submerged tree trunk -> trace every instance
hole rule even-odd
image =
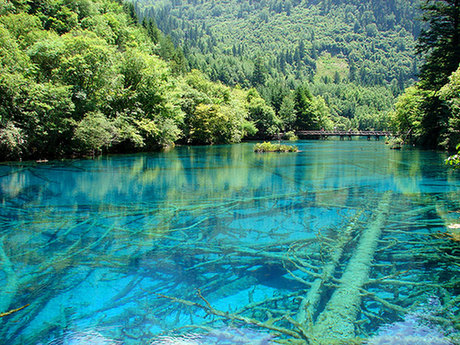
[[[324,285],[330,281],[342,257],[345,246],[347,245],[352,238],[352,234],[355,229],[360,216],[362,215],[362,211],[356,213],[354,218],[340,235],[337,242],[334,247],[334,251],[331,256],[329,262],[324,267],[322,271],[322,277],[315,279],[306,297],[302,300],[299,312],[298,311],[297,320],[300,324],[305,325],[312,324],[315,312],[317,308],[321,298],[324,286]]]
[[[377,245],[378,240],[380,236],[390,207],[391,193],[387,192],[383,196],[376,211],[376,215],[374,219],[363,232],[357,247],[345,271],[340,280],[341,284],[333,293],[325,308],[319,316],[316,323],[313,328],[313,333],[316,340],[317,344],[339,344],[355,338],[355,321],[359,314],[361,302],[361,289],[368,280],[369,274]]]

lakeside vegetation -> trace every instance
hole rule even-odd
[[[410,134],[410,142],[429,147],[453,150],[460,142],[460,5],[460,0],[428,0],[423,2],[423,19],[428,25],[426,29],[422,31],[417,44],[417,52],[423,59],[419,81],[414,85],[406,89],[396,102],[395,109],[391,116],[391,125],[395,132]]]
[[[180,66],[179,60],[161,58],[166,48],[160,44],[156,44],[151,32],[139,25],[131,7],[119,1],[104,0],[90,1],[45,0],[31,2],[23,0],[11,2],[0,0],[0,160],[15,159],[36,159],[98,154],[102,152],[131,152],[139,150],[153,150],[179,142],[190,144],[210,144],[239,142],[244,136],[267,135],[279,131],[279,120],[255,89],[245,90],[212,82],[202,73],[196,70],[186,73]],[[168,52],[176,57],[178,51],[172,46]],[[158,38],[163,40],[163,34],[156,32]]]
[[[272,139],[277,133],[311,129],[390,129],[415,143],[431,147],[453,150],[459,142],[460,115],[459,22],[458,0],[427,1],[417,1],[368,2],[335,0],[317,2],[290,0],[222,2],[176,1],[67,0],[13,1],[0,0],[0,160],[40,159],[154,150],[176,144],[215,144],[239,142],[244,139]],[[421,60],[420,80],[414,84],[418,74],[417,60]],[[414,20],[422,12],[424,21]]]

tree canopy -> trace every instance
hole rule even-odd
[[[395,129],[401,133],[410,132],[414,141],[423,145],[431,147],[438,147],[453,150],[460,141],[460,128],[459,111],[460,95],[459,91],[460,55],[460,2],[456,0],[425,0],[422,5],[423,19],[428,25],[422,32],[417,44],[418,52],[424,60],[421,70],[419,82],[413,87],[407,89],[405,93],[399,97],[395,111],[392,116],[392,123]]]
[[[48,158],[106,152],[126,152],[157,149],[177,143],[198,144],[232,143],[247,138],[269,138],[282,131],[305,129],[386,129],[389,125],[422,144],[453,149],[458,142],[458,120],[459,14],[458,0],[423,0],[421,9],[426,26],[414,20],[420,1],[330,0],[319,2],[301,2],[297,0],[225,1],[171,1],[135,0],[127,2],[119,0],[33,0],[0,1],[0,159]],[[418,71],[414,39],[420,33],[417,49],[423,62],[419,83],[413,86]]]
[[[422,31],[418,41],[417,49],[418,53],[423,55],[425,61],[421,69],[421,82],[420,86],[427,89],[439,88],[446,84],[450,75],[459,67],[460,59],[460,0],[425,0],[422,5],[423,15],[423,20],[429,24],[428,28]]]
[[[179,142],[198,144],[209,144],[239,142],[245,135],[254,135],[263,128],[257,126],[253,111],[258,107],[271,116],[271,109],[259,95],[240,88],[231,88],[209,80],[205,75],[197,71],[186,73],[186,62],[182,48],[174,45],[169,36],[164,36],[150,20],[139,24],[133,4],[109,0],[42,0],[32,2],[26,1],[0,2],[0,159],[50,158],[106,152],[126,152],[157,149]],[[279,131],[279,124],[273,117],[270,131],[259,135],[271,134]]]

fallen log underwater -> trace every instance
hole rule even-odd
[[[357,214],[345,229],[343,233],[341,233],[335,246],[334,247],[334,251],[331,256],[328,263],[323,268],[321,276],[314,280],[311,287],[308,292],[307,296],[302,300],[298,315],[297,316],[297,321],[302,325],[312,325],[315,311],[320,301],[322,295],[321,291],[327,283],[331,280],[336,269],[343,254],[344,249],[347,244],[352,238],[352,233],[355,229],[357,223],[363,211],[357,213]]]
[[[391,192],[386,192],[380,198],[376,206],[368,213],[367,225],[361,226],[363,211],[357,211],[346,226],[336,236],[336,240],[326,239],[331,251],[326,260],[315,258],[314,262],[307,265],[301,251],[294,253],[286,252],[286,262],[292,264],[300,271],[311,275],[309,280],[298,277],[294,279],[305,283],[305,289],[292,293],[284,299],[279,297],[253,303],[237,312],[227,313],[217,310],[208,302],[198,306],[213,315],[218,315],[233,322],[237,321],[268,330],[282,336],[274,342],[284,344],[325,345],[340,344],[362,344],[363,340],[360,325],[374,319],[381,323],[390,322],[385,315],[393,315],[392,319],[403,316],[420,303],[420,296],[430,290],[443,291],[452,287],[452,283],[442,284],[419,281],[399,280],[395,277],[407,275],[408,270],[403,270],[407,261],[395,262],[391,261],[375,264],[377,258],[386,247],[398,253],[408,251],[403,244],[419,243],[405,239],[398,240],[391,231],[385,236],[392,236],[382,240],[392,207],[393,196]],[[382,291],[392,291],[395,295],[393,301],[382,298],[376,293],[365,290],[366,286],[378,287]],[[264,310],[266,316],[263,322],[250,318],[240,317],[256,310]],[[381,306],[381,312],[377,313],[364,309],[363,304],[365,299]],[[398,298],[400,286],[405,288],[400,293],[408,293],[413,289],[418,289],[415,295]],[[415,265],[409,274],[424,276],[424,270]],[[288,308],[280,309],[278,305],[281,301],[287,303],[288,298],[292,298]],[[161,297],[180,303],[185,303],[176,298],[162,295]],[[376,268],[373,275],[377,275],[379,269],[389,273],[372,277],[371,272]],[[314,244],[310,242],[304,245],[309,249]],[[432,255],[428,246],[425,256]],[[284,265],[290,275],[296,275]],[[316,272],[315,267],[320,267],[320,272]],[[407,260],[415,260],[407,255]],[[405,236],[408,232],[400,232]],[[392,243],[389,247],[387,241]],[[291,312],[297,308],[297,312]],[[281,311],[291,308],[285,312]]]
[[[373,220],[363,232],[357,247],[345,271],[340,279],[341,283],[339,287],[335,290],[322,313],[319,316],[312,329],[315,343],[324,345],[350,341],[356,337],[355,326],[355,322],[359,313],[361,302],[361,295],[360,290],[365,284],[369,278],[369,273],[376,248],[387,215],[390,208],[391,197],[391,193],[387,192],[382,198],[378,206]]]
[[[34,250],[45,248],[52,245],[56,250],[53,256],[40,264],[40,269],[27,281],[15,277],[18,260],[28,255],[10,255],[9,251],[0,247],[0,257],[3,273],[18,295],[30,285],[36,285],[50,269],[62,271],[62,280],[73,274],[72,266],[65,262],[90,252],[83,265],[91,266],[96,253],[100,254],[97,260],[117,271],[126,268],[127,263],[134,262],[135,276],[128,269],[125,274],[132,280],[125,284],[125,289],[97,311],[99,327],[120,323],[127,314],[117,315],[110,319],[105,318],[106,311],[120,309],[132,303],[156,311],[152,317],[164,321],[164,329],[174,329],[165,319],[174,312],[178,321],[181,315],[190,315],[191,327],[219,327],[223,318],[237,325],[246,324],[251,327],[257,327],[279,336],[273,342],[284,344],[320,345],[329,344],[353,344],[366,334],[361,327],[364,321],[373,319],[385,324],[403,314],[421,300],[420,296],[430,289],[454,288],[455,281],[436,285],[434,279],[423,279],[424,265],[413,265],[410,274],[406,274],[406,263],[413,263],[415,257],[407,248],[428,237],[423,231],[413,242],[407,239],[408,230],[395,233],[386,230],[389,223],[396,229],[399,220],[387,215],[394,212],[391,193],[386,193],[377,198],[368,199],[365,207],[355,207],[347,213],[348,220],[329,228],[318,229],[318,237],[299,240],[287,238],[282,243],[276,238],[263,243],[211,242],[204,244],[201,237],[179,232],[173,236],[169,233],[158,236],[165,243],[158,241],[155,251],[149,243],[129,244],[133,249],[125,250],[127,244],[122,241],[113,247],[111,235],[124,229],[111,226],[98,226],[96,221],[86,221],[99,231],[97,236],[88,233],[84,242],[67,231],[58,233],[59,241],[66,240],[66,246],[58,247],[58,241],[39,244]],[[250,301],[246,306],[219,310],[216,305],[220,298],[231,297],[231,292],[249,291],[262,282],[255,280],[255,273],[270,266],[284,268],[298,278],[299,284],[281,293]],[[32,305],[24,311],[17,311],[17,317],[26,312],[33,320],[53,297],[49,291],[41,298],[31,298]],[[142,339],[147,342],[154,334],[128,323],[122,329],[121,334],[130,334],[134,340],[125,344],[137,344]],[[169,297],[165,291],[173,291],[186,277],[189,286],[202,288],[198,298],[189,289],[180,291],[181,297]],[[10,339],[21,334],[23,325],[10,323]],[[421,258],[431,258],[438,254],[431,247],[417,255]],[[61,290],[66,286],[75,285],[75,281],[63,282],[54,280],[50,283]],[[59,314],[41,334],[51,332],[60,323]],[[378,311],[364,309],[363,304],[370,301],[379,305]],[[147,285],[153,275],[163,281],[163,285]],[[179,266],[185,271],[175,281],[170,278]],[[159,273],[160,262],[171,264],[170,270]],[[146,320],[150,312],[139,307],[136,312]],[[113,252],[119,248],[123,250],[123,257],[118,254],[115,260],[106,248]],[[80,312],[79,319],[89,318],[92,311]],[[394,293],[394,297],[381,297],[380,292]],[[173,302],[168,304],[157,298],[152,298],[153,294]],[[5,312],[17,305],[3,306]],[[410,299],[407,293],[411,289],[415,291]],[[446,239],[437,239],[436,246],[442,243]],[[26,300],[18,300],[18,306],[25,304]],[[14,316],[9,314],[2,322]],[[84,275],[76,280],[86,280]],[[389,248],[391,255],[384,252]],[[193,312],[198,308],[202,313]]]
[[[314,317],[321,300],[326,292],[328,283],[332,281],[344,253],[345,248],[352,240],[363,211],[357,212],[346,228],[338,235],[338,239],[331,245],[334,249],[329,258],[328,262],[323,265],[321,274],[314,274],[315,279],[311,283],[305,282],[310,287],[305,297],[297,296],[301,298],[300,307],[295,320],[289,315],[285,315],[277,321],[283,319],[296,328],[294,332],[282,327],[273,327],[274,319],[269,320],[264,323],[217,310],[206,301],[205,305],[198,304],[169,296],[158,294],[159,297],[166,298],[176,302],[195,306],[205,310],[211,314],[226,317],[234,321],[250,320],[249,324],[294,337],[296,343],[313,344],[331,344],[346,341],[351,342],[356,337],[354,326],[359,309],[362,293],[360,289],[367,283],[374,253],[388,212],[390,207],[391,193],[385,193],[376,210],[374,218],[362,233],[356,250],[340,280],[340,285],[334,293],[324,309],[315,322]],[[296,259],[288,258],[291,263]],[[299,268],[299,264],[293,263]]]

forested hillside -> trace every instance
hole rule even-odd
[[[129,152],[155,149],[180,143],[191,144],[237,143],[244,138],[271,138],[278,133],[306,129],[382,129],[390,126],[397,132],[408,134],[422,144],[452,148],[458,143],[458,72],[460,37],[458,0],[424,1],[420,13],[418,0],[369,1],[227,0],[202,1],[112,0],[0,0],[0,159],[50,158],[106,152]],[[415,37],[421,34],[417,47],[421,59],[421,80],[402,95],[402,91],[413,84],[418,74]],[[423,21],[415,21],[416,16],[423,16]]]
[[[460,154],[460,0],[425,0],[422,7],[423,13],[423,21],[427,23],[427,28],[423,30],[417,43],[417,51],[423,58],[419,82],[405,91],[398,99],[394,111],[391,115],[391,124],[395,132],[408,133],[403,139],[404,141],[430,147],[451,150],[458,149]],[[458,155],[450,159],[450,164],[460,166]]]
[[[0,0],[0,161],[11,159],[50,158],[106,152],[132,152],[138,150],[151,150],[181,142],[189,144],[208,144],[237,142],[247,135],[279,132],[280,122],[272,110],[255,90],[232,89],[219,83],[213,83],[197,70],[184,74],[184,60],[179,50],[170,45],[160,32],[152,32],[140,26],[132,6],[121,1],[103,0],[48,0],[32,1],[22,0],[10,1]]]
[[[392,108],[396,96],[413,83],[418,72],[414,48],[422,23],[415,19],[420,16],[418,0],[367,1],[347,0],[302,1],[296,0],[225,0],[204,1],[194,0],[186,1],[166,0],[131,0],[144,26],[156,27],[169,36],[171,41],[182,47],[190,68],[196,68],[205,72],[212,80],[244,87],[256,87],[281,118],[291,112],[296,89],[301,85],[315,96],[322,96],[336,126],[344,128],[380,129],[387,126],[388,113]]]

